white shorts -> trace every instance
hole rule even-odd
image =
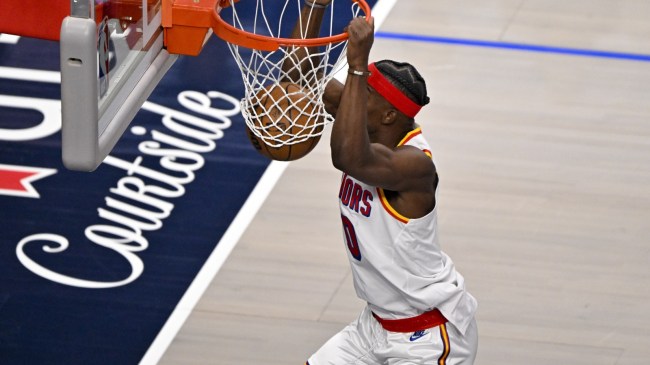
[[[314,354],[308,360],[308,365],[381,364],[394,365],[403,364],[470,365],[474,363],[478,345],[478,331],[474,319],[463,336],[450,322],[445,324],[422,331],[407,333],[392,332],[385,330],[373,316],[371,310],[367,306],[357,319],[331,338]]]

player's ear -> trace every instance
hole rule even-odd
[[[391,108],[384,110],[382,123],[387,125],[393,123],[397,120],[398,114],[396,110],[392,108]]]

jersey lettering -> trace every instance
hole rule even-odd
[[[342,204],[351,210],[361,214],[366,217],[370,216],[372,208],[370,203],[373,199],[373,196],[371,192],[365,189],[359,184],[344,174],[343,177],[339,193],[339,198]]]

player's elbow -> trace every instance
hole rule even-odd
[[[334,167],[338,170],[342,171],[346,171],[346,164],[345,159],[339,156],[332,154],[332,163]]]
[[[343,87],[341,83],[334,79],[327,83],[322,99],[326,110],[331,116],[336,116],[342,92]]]
[[[332,161],[333,165],[336,169],[349,175],[353,175],[353,177],[358,169],[358,167],[356,164],[350,163],[350,161],[343,159],[337,159],[333,158]]]
[[[331,145],[330,143],[331,153],[331,160],[334,167],[339,170],[343,171],[343,167],[344,167],[346,162],[345,161],[344,151],[338,146],[336,144],[332,143]]]
[[[357,154],[355,154],[353,149],[347,149],[343,146],[332,146],[332,152],[331,157],[333,166],[337,169],[341,171],[345,172],[349,174],[357,170],[364,165],[363,159]]]
[[[349,164],[349,153],[346,153],[346,149],[344,147],[341,143],[336,143],[332,142],[330,145],[331,149],[331,158],[333,166],[337,169],[344,172],[346,168]]]

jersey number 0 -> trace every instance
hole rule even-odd
[[[343,225],[343,229],[348,249],[352,255],[357,261],[361,261],[361,254],[355,230],[353,225],[349,218],[343,215],[341,215]]]

